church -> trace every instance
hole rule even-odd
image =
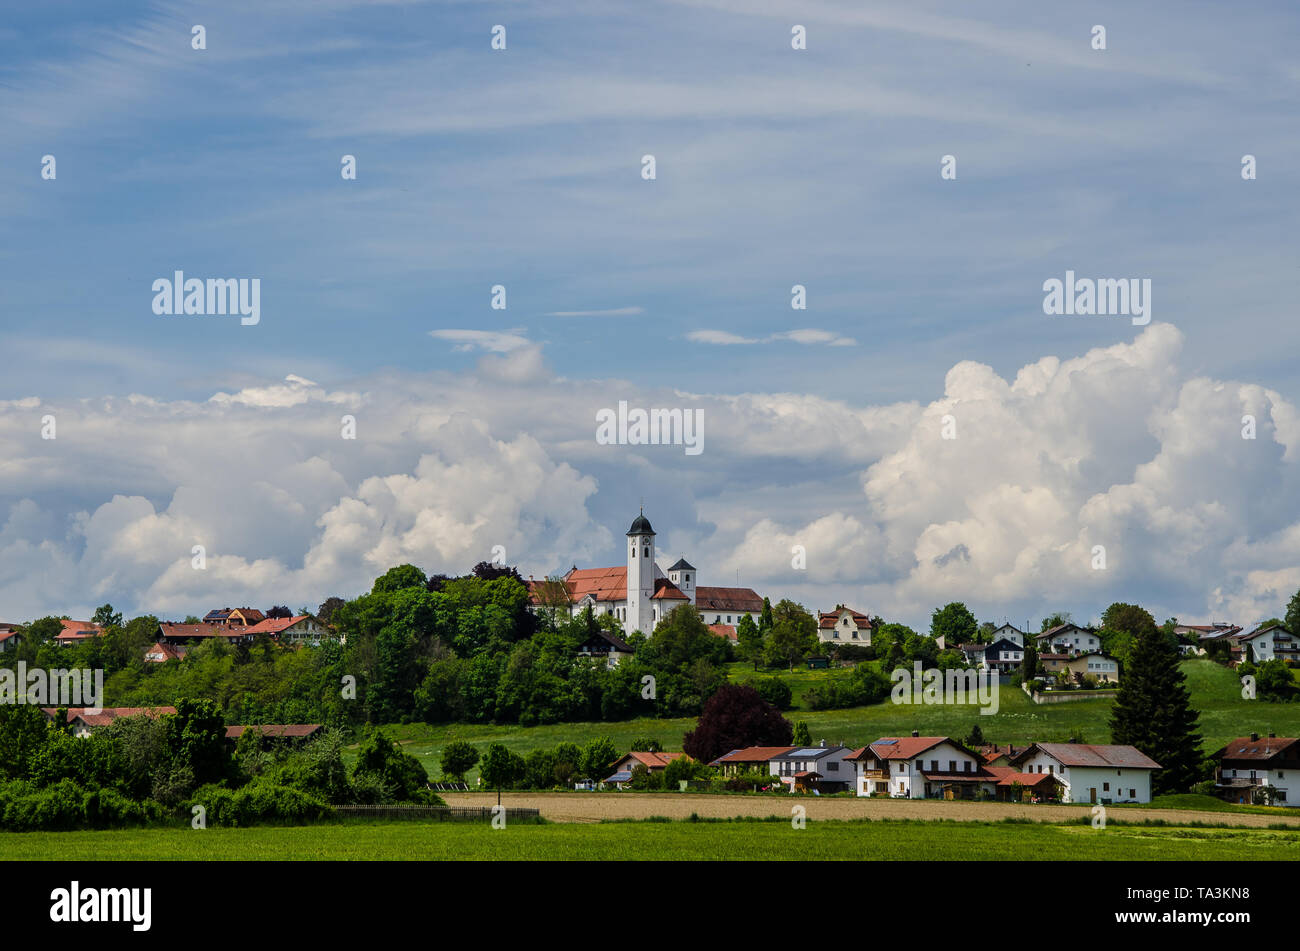
[[[759,622],[764,600],[751,588],[699,586],[696,568],[681,558],[664,572],[656,562],[655,532],[642,510],[627,532],[627,566],[586,569],[571,568],[562,578],[570,612],[574,616],[590,606],[594,615],[613,614],[622,624],[626,635],[638,630],[647,635],[652,633],[657,623],[682,604],[692,603],[715,633],[734,638],[734,626],[744,614]],[[546,582],[529,580],[530,610],[540,609],[547,600]]]

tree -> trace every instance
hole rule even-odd
[[[1291,598],[1288,603],[1284,621],[1284,626],[1294,635],[1300,636],[1300,589]]]
[[[523,758],[500,743],[490,745],[480,764],[480,774],[485,786],[499,790],[512,787],[525,773],[526,765]]]
[[[266,613],[266,619],[285,619],[294,617],[293,613],[289,607],[284,605],[274,605]]]
[[[975,640],[978,629],[978,623],[975,617],[962,602],[952,602],[933,611],[930,631],[932,639],[944,638],[945,647],[955,647],[960,644],[969,643]]]
[[[1064,611],[1058,611],[1041,620],[1040,633],[1045,632],[1051,628],[1060,626],[1066,624],[1072,623],[1072,618],[1070,612]]]
[[[332,620],[336,611],[346,603],[342,598],[335,596],[330,596],[323,601],[317,610],[316,615],[317,619],[323,624],[327,626],[332,626]]]
[[[964,741],[965,745],[969,747],[976,747],[985,745],[985,740],[978,722],[976,722]]]
[[[602,781],[608,776],[613,765],[618,759],[618,752],[612,740],[606,737],[601,737],[590,742],[582,750],[580,766],[585,778],[598,782]]]
[[[802,606],[784,598],[773,610],[773,626],[767,637],[767,654],[776,664],[787,665],[792,672],[794,665],[818,648],[817,622]]]
[[[801,747],[808,747],[812,745],[811,733],[806,721],[800,720],[795,724],[793,735],[793,745]]]
[[[370,776],[377,780],[391,799],[399,802],[422,798],[422,793],[426,790],[428,779],[426,772],[417,758],[403,751],[380,730],[370,728],[359,746],[357,760],[351,773],[354,783],[359,776]]]
[[[1149,628],[1137,637],[1114,703],[1110,724],[1113,743],[1133,746],[1162,766],[1153,776],[1153,794],[1186,791],[1200,778],[1200,736],[1196,733],[1197,715],[1191,704],[1177,650],[1152,623]]]
[[[790,722],[772,705],[766,702],[753,688],[741,685],[729,684],[722,687],[707,700],[694,730],[689,731],[683,738],[683,750],[697,760],[705,764],[732,750],[752,746],[791,746],[793,732]]]
[[[473,745],[465,741],[453,741],[444,748],[441,758],[441,767],[443,775],[450,777],[458,782],[465,782],[465,775],[480,761],[480,753]]]
[[[1021,668],[1022,680],[1027,681],[1032,679],[1038,675],[1038,657],[1036,649],[1032,645],[1027,643],[1024,648],[1022,664]]]
[[[758,669],[763,654],[763,635],[758,626],[749,614],[741,616],[736,628],[738,653],[740,658],[744,661],[752,663],[754,670]]]
[[[492,562],[481,561],[472,568],[472,575],[482,580],[489,581],[504,577],[510,577],[523,584],[524,580],[519,574],[516,568],[511,566],[500,566]]]
[[[660,741],[652,737],[644,736],[633,740],[630,750],[638,752],[662,752],[662,746]]]
[[[1273,701],[1289,701],[1297,695],[1297,687],[1291,671],[1281,659],[1275,658],[1259,663],[1255,674],[1259,697],[1264,700]]]
[[[771,630],[774,624],[773,611],[769,598],[764,597],[763,605],[758,626],[760,631],[764,633]]]
[[[115,627],[121,627],[123,623],[123,615],[119,612],[114,612],[113,608],[111,604],[107,603],[97,608],[92,618],[92,623],[102,628]]]
[[[403,564],[390,569],[383,575],[375,580],[371,594],[389,593],[411,587],[425,588],[427,580],[423,571],[415,566],[408,564]]]
[[[663,772],[663,786],[668,789],[679,789],[681,781],[688,781],[709,775],[708,767],[698,762],[689,756],[679,756],[669,762]]]
[[[1145,634],[1159,630],[1152,615],[1138,605],[1116,602],[1110,605],[1103,614],[1101,620],[1102,628],[1129,634],[1136,639]]]

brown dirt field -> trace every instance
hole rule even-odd
[[[539,809],[543,817],[554,822],[594,822],[609,819],[644,819],[655,815],[682,820],[694,813],[706,818],[789,816],[793,804],[805,805],[809,820],[888,819],[995,821],[1012,816],[1043,822],[1070,821],[1089,814],[1087,806],[1065,806],[864,798],[822,799],[810,796],[741,796],[657,793],[502,793],[503,806]],[[1246,827],[1263,827],[1282,822],[1300,829],[1300,815],[1292,816],[1125,807],[1111,809],[1109,818],[1137,822],[1149,819],[1175,824],[1196,822]],[[452,806],[490,806],[496,803],[496,793],[444,793],[443,798]]]

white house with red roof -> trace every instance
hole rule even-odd
[[[1048,773],[1059,777],[1063,785],[1062,801],[1078,803],[1146,803],[1151,801],[1151,775],[1161,766],[1131,745],[1036,743],[1010,760],[1010,766],[1024,773]]]
[[[322,640],[331,638],[338,639],[338,635],[316,618],[308,613],[287,618],[268,618],[246,628],[249,635],[268,634],[285,643],[309,643],[317,646]]]
[[[983,757],[955,740],[941,736],[918,736],[915,731],[910,737],[882,737],[865,747],[855,750],[843,759],[855,769],[855,788],[859,796],[888,796],[892,798],[974,798],[979,791],[996,784],[996,777],[985,769]]]
[[[831,612],[818,612],[818,637],[823,643],[842,644],[855,644],[863,646],[870,646],[873,627],[869,616],[840,604]]]
[[[602,785],[613,785],[620,789],[632,780],[632,771],[639,765],[643,766],[649,774],[663,771],[669,763],[678,758],[687,755],[683,752],[665,752],[631,751],[614,764],[612,774],[604,779]]]
[[[633,522],[627,534],[627,562],[625,566],[589,569],[572,568],[561,580],[560,601],[567,601],[569,612],[575,616],[590,606],[594,615],[612,614],[623,624],[626,635],[638,630],[648,635],[662,619],[683,603],[694,604],[707,625],[735,626],[746,613],[757,623],[761,615],[763,599],[750,588],[698,586],[698,571],[683,558],[674,563],[665,573],[656,561],[655,532],[642,511]],[[531,612],[554,607],[551,582],[528,580]]]
[[[102,635],[104,631],[97,625],[88,621],[79,621],[63,619],[61,632],[54,637],[54,641],[61,646],[73,646]]]

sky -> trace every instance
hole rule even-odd
[[[1300,415],[1296,410],[1300,68],[1291,50],[1300,8],[1264,2],[1243,17],[1217,3],[1083,4],[686,0],[648,4],[558,2],[50,3],[7,11],[0,38],[0,621],[89,614],[98,603],[172,619],[231,604],[309,606],[366,591],[375,575],[406,560],[432,572],[461,573],[500,547],[526,576],[623,562],[623,534],[644,500],[663,566],[686,556],[704,584],[741,585],[825,611],[839,603],[924,629],[935,606],[961,599],[982,619],[1033,625],[1057,609],[1088,622],[1113,601],[1140,602],[1160,620],[1251,622],[1281,613],[1300,584]],[[1150,280],[1150,320],[1044,314],[1044,281],[1086,278]],[[600,444],[596,413],[619,404],[701,412],[704,448]],[[259,280],[260,319],[154,313],[155,280],[186,277]]]

